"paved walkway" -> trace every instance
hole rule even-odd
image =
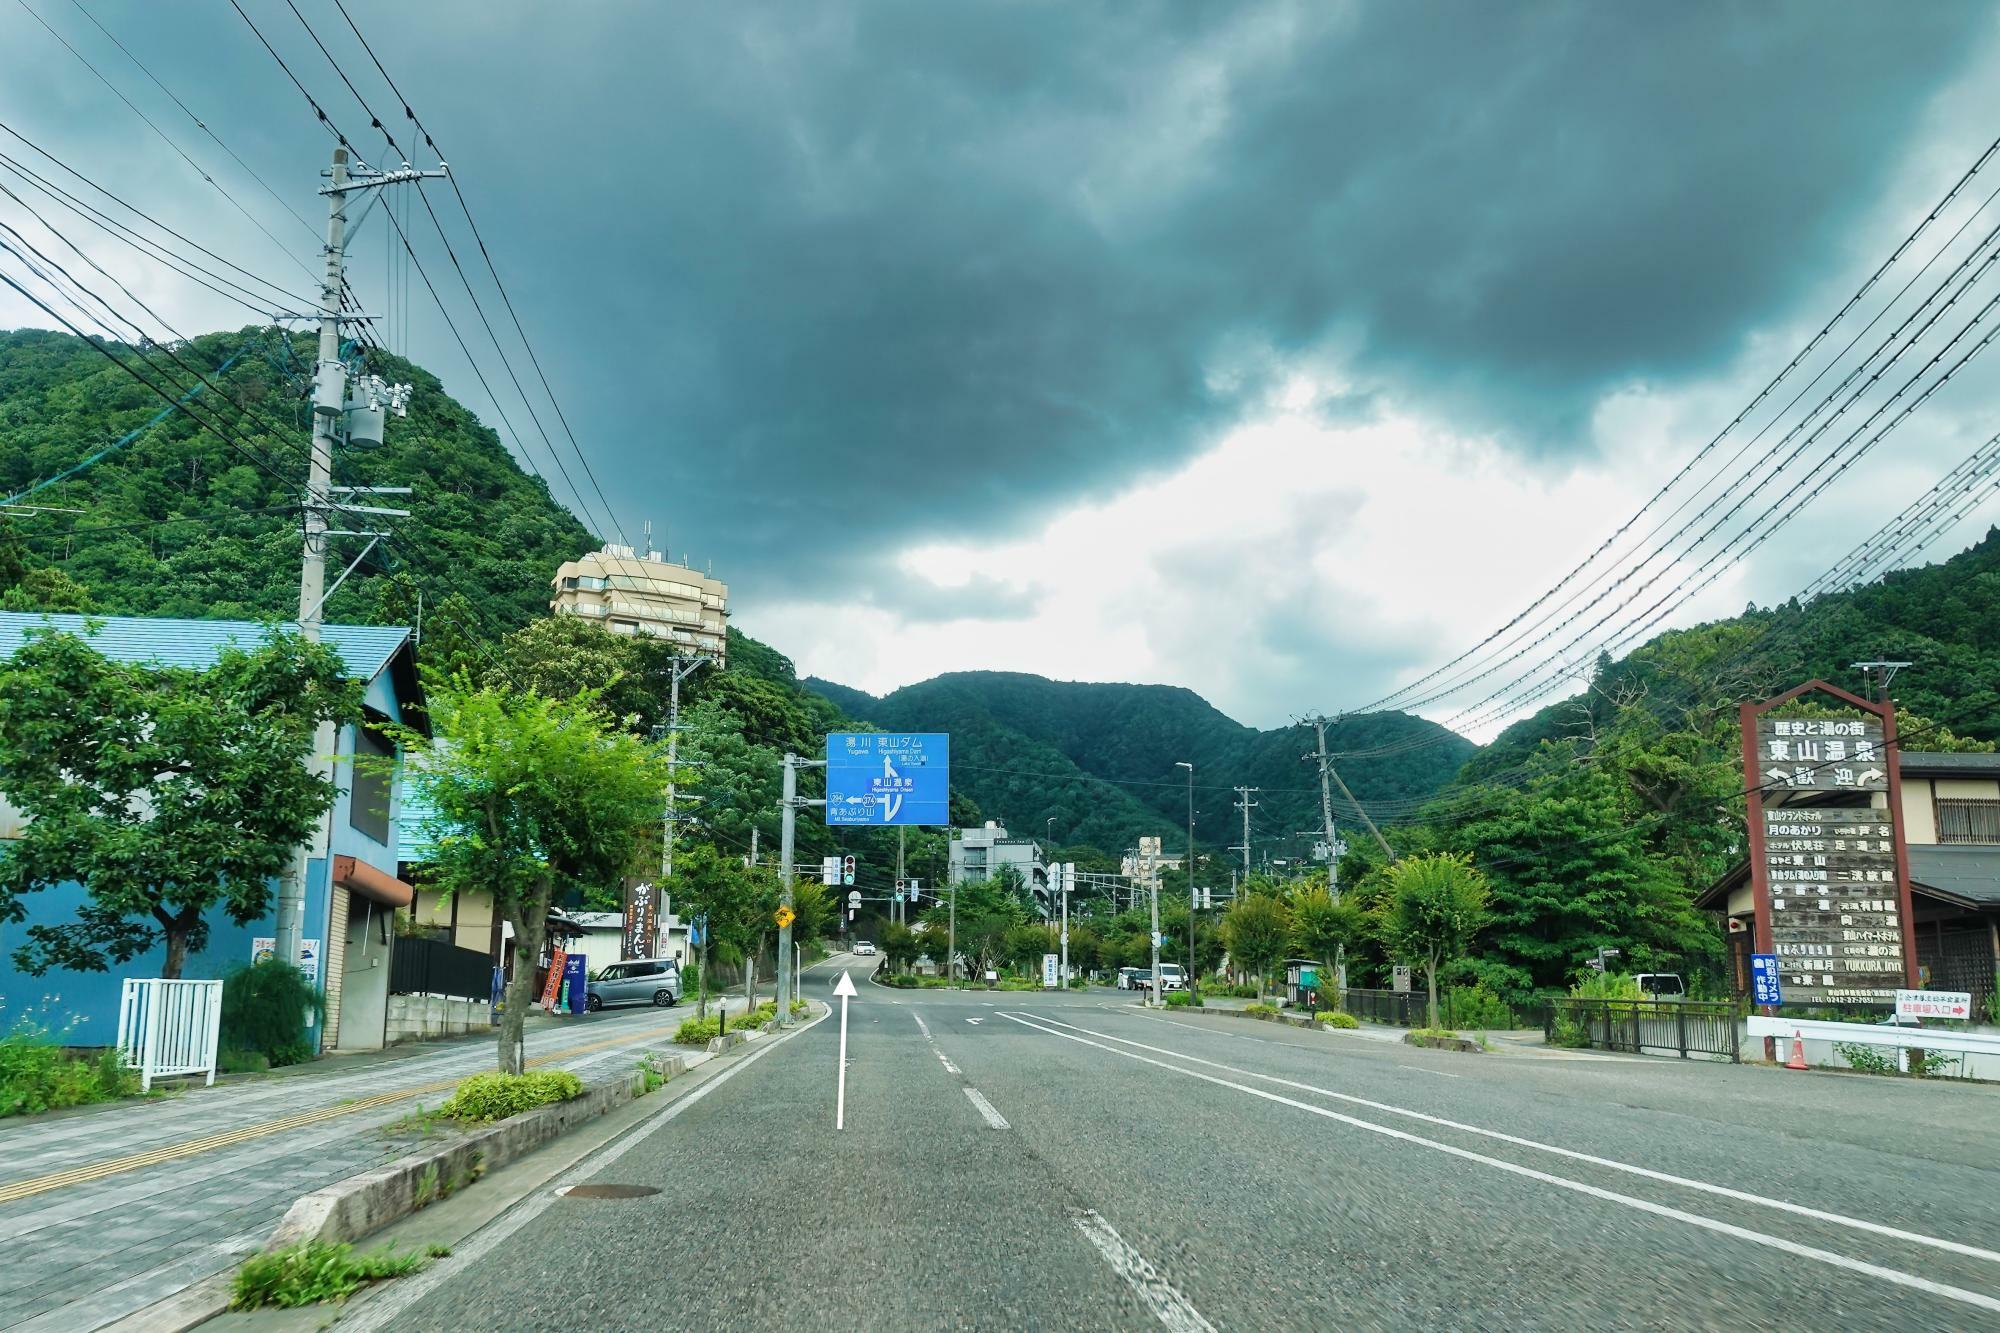
[[[0,1243],[9,1258],[0,1267],[0,1330],[94,1330],[219,1271],[262,1244],[295,1198],[352,1174],[385,1164],[413,1150],[419,1130],[389,1128],[419,1107],[435,1107],[465,1075],[494,1067],[494,1040],[482,1037],[321,1062],[296,1075],[267,1077],[18,1122],[0,1122]],[[536,1020],[524,1040],[530,1064],[572,1070],[589,1079],[633,1067],[637,1051],[665,1044],[694,1007],[686,1003],[671,1009],[640,1008],[564,1020]]]

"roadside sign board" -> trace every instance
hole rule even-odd
[[[654,886],[648,883],[640,883],[627,890],[624,914],[622,945],[622,957],[628,959],[654,958],[657,925],[656,894]]]
[[[1779,1005],[1783,1003],[1778,960],[1776,954],[1751,954],[1751,967],[1753,999],[1757,1005]]]
[[[1814,807],[1766,806],[1762,813],[1765,882],[1768,887],[1773,944],[1786,985],[1796,1003],[1889,1003],[1904,974],[1904,950],[1892,811],[1862,807]]]
[[[320,966],[320,939],[302,939],[299,966],[309,982],[317,987],[319,982]],[[275,957],[275,937],[254,937],[252,944],[252,962],[261,962]]]
[[[827,738],[827,792],[825,815],[827,825],[948,825],[949,739],[945,733],[831,733]]]
[[[1412,989],[1412,971],[1410,967],[1403,965],[1394,965],[1392,975],[1392,990],[1397,993],[1410,993]]]
[[[796,917],[791,907],[781,905],[774,914],[774,918],[777,925],[782,928],[790,925]]]
[[[1972,995],[1967,992],[1956,992],[1898,989],[1896,993],[1896,1014],[1898,1019],[1941,1019],[1965,1021],[1972,1019]]]
[[[1786,790],[1851,791],[1886,791],[1889,785],[1882,723],[1876,718],[1834,719],[1785,719],[1766,716],[1757,721],[1758,776],[1762,784]]]
[[[1059,955],[1055,953],[1045,953],[1043,959],[1043,972],[1042,983],[1045,988],[1056,988],[1060,985],[1058,976],[1059,964]]]

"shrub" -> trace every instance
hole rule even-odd
[[[1611,973],[1600,974],[1591,972],[1582,977],[1571,987],[1570,994],[1572,998],[1626,1000],[1636,1000],[1645,998],[1637,981],[1631,975]]]
[[[679,1025],[672,1040],[677,1044],[704,1045],[720,1033],[718,1019],[712,1016],[707,1018],[688,1018]]]
[[[1584,1022],[1565,1014],[1559,1014],[1555,1020],[1552,1040],[1554,1044],[1560,1047],[1576,1049],[1590,1046],[1590,1037]]]
[[[1278,1007],[1272,1004],[1262,1003],[1253,1003],[1245,1007],[1244,1012],[1260,1018],[1272,1018],[1279,1012]]]
[[[313,1048],[306,1020],[308,1013],[318,1016],[323,1012],[323,999],[300,969],[283,961],[269,959],[230,968],[224,975],[219,1042],[223,1048],[246,1054],[262,1054],[272,1067],[299,1063],[312,1058]]]
[[[1512,1010],[1498,996],[1481,984],[1454,987],[1447,993],[1442,1007],[1448,1022],[1460,1029],[1512,1029],[1515,1021]]]
[[[1168,1007],[1199,1007],[1200,1003],[1196,998],[1186,991],[1171,991],[1166,994],[1164,1003]]]
[[[122,1066],[115,1050],[107,1049],[90,1058],[64,1051],[47,1028],[23,1017],[0,1036],[0,1117],[41,1113],[47,1110],[120,1099],[138,1092],[138,1076]]]
[[[800,999],[792,1002],[790,1006],[790,1012],[794,1015],[803,1015],[808,1013],[810,1009],[810,1003]]]
[[[1327,1010],[1319,1013],[1318,1020],[1324,1027],[1351,1030],[1359,1029],[1361,1023],[1355,1016],[1339,1010]]]
[[[420,1254],[400,1254],[388,1249],[357,1256],[350,1245],[313,1241],[250,1257],[243,1263],[234,1278],[230,1307],[242,1311],[272,1306],[290,1308],[334,1300],[343,1300],[370,1282],[406,1275],[425,1266],[427,1260]]]
[[[507,1118],[542,1105],[572,1099],[582,1094],[583,1084],[576,1074],[562,1070],[537,1070],[516,1075],[494,1072],[478,1074],[461,1081],[453,1096],[438,1109],[441,1115],[467,1123],[483,1123]]]

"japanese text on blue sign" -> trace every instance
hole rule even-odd
[[[827,737],[827,800],[825,810],[827,825],[943,825],[949,823],[949,737],[942,733],[833,733]]]

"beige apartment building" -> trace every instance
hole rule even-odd
[[[608,545],[561,565],[552,581],[551,612],[591,617],[612,633],[651,635],[668,639],[688,650],[710,654],[720,666],[726,658],[727,585],[653,551],[641,555],[630,546]]]

